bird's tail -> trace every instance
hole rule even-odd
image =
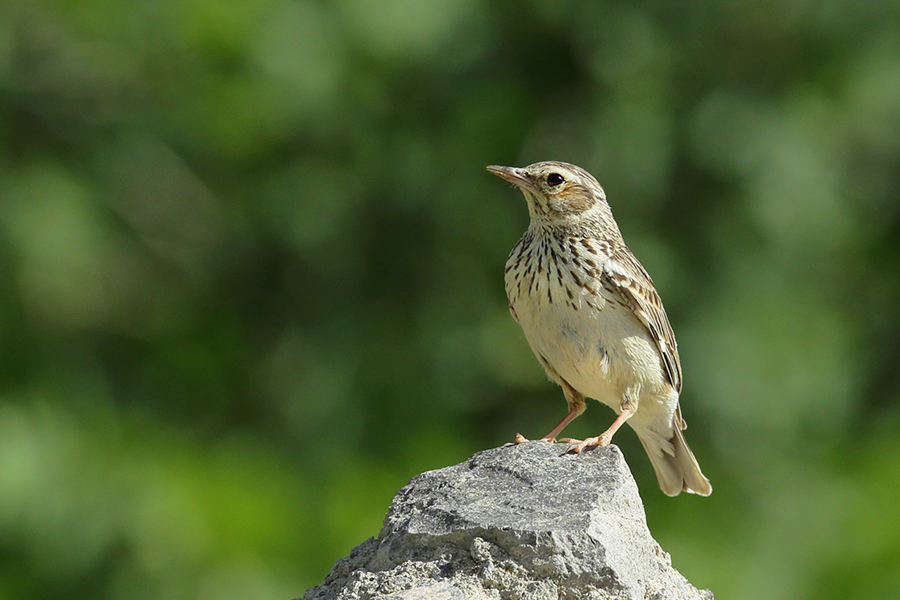
[[[678,409],[674,416],[671,437],[667,440],[656,432],[645,430],[635,430],[653,465],[660,487],[666,495],[675,496],[684,491],[708,497],[712,491],[711,483],[703,474],[697,461],[687,443],[682,432],[686,426]]]

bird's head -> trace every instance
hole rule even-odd
[[[593,176],[582,168],[568,163],[553,161],[537,162],[523,168],[491,165],[487,167],[490,172],[512,183],[521,189],[526,198],[533,226],[559,226],[579,224],[596,220],[606,221],[606,214],[611,215],[605,196],[605,192]]]

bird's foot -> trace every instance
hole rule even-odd
[[[507,443],[505,446],[510,446],[525,443],[531,441],[518,432],[514,437],[514,442]],[[556,442],[556,438],[545,438],[547,437],[539,439],[541,440],[539,441]]]
[[[515,437],[513,442],[508,442],[503,445],[503,447],[509,447],[524,443],[530,441],[519,433],[516,433]]]
[[[567,451],[567,452],[576,454],[580,453],[584,450],[600,446],[607,446],[611,444],[612,436],[609,432],[605,432],[599,436],[587,438],[583,440],[579,440],[570,438],[565,438],[561,441],[571,444]]]

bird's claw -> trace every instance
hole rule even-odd
[[[505,445],[510,445],[526,443],[526,442],[531,441],[520,433],[516,433],[514,440],[516,441]],[[556,438],[548,438],[544,437],[539,440],[540,441],[555,443],[557,441]]]
[[[578,454],[587,449],[597,447],[608,446],[611,442],[611,437],[605,433],[599,436],[587,438],[583,440],[579,440],[571,438],[565,438],[561,441],[571,444],[566,453],[571,453]]]

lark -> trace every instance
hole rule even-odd
[[[598,400],[619,413],[610,427],[598,436],[582,440],[564,439],[575,454],[592,447],[609,445],[615,432],[626,422],[633,428],[652,462],[661,490],[670,497],[685,491],[706,496],[713,491],[682,434],[686,426],[679,404],[683,378],[676,341],[659,295],[648,273],[626,246],[601,186],[591,174],[579,167],[564,162],[539,162],[523,168],[488,166],[488,170],[522,189],[530,216],[530,226],[513,249],[506,264],[505,282],[510,311],[522,328],[528,342],[550,379],[562,387],[569,412],[542,440],[552,441],[586,409],[586,397]]]

